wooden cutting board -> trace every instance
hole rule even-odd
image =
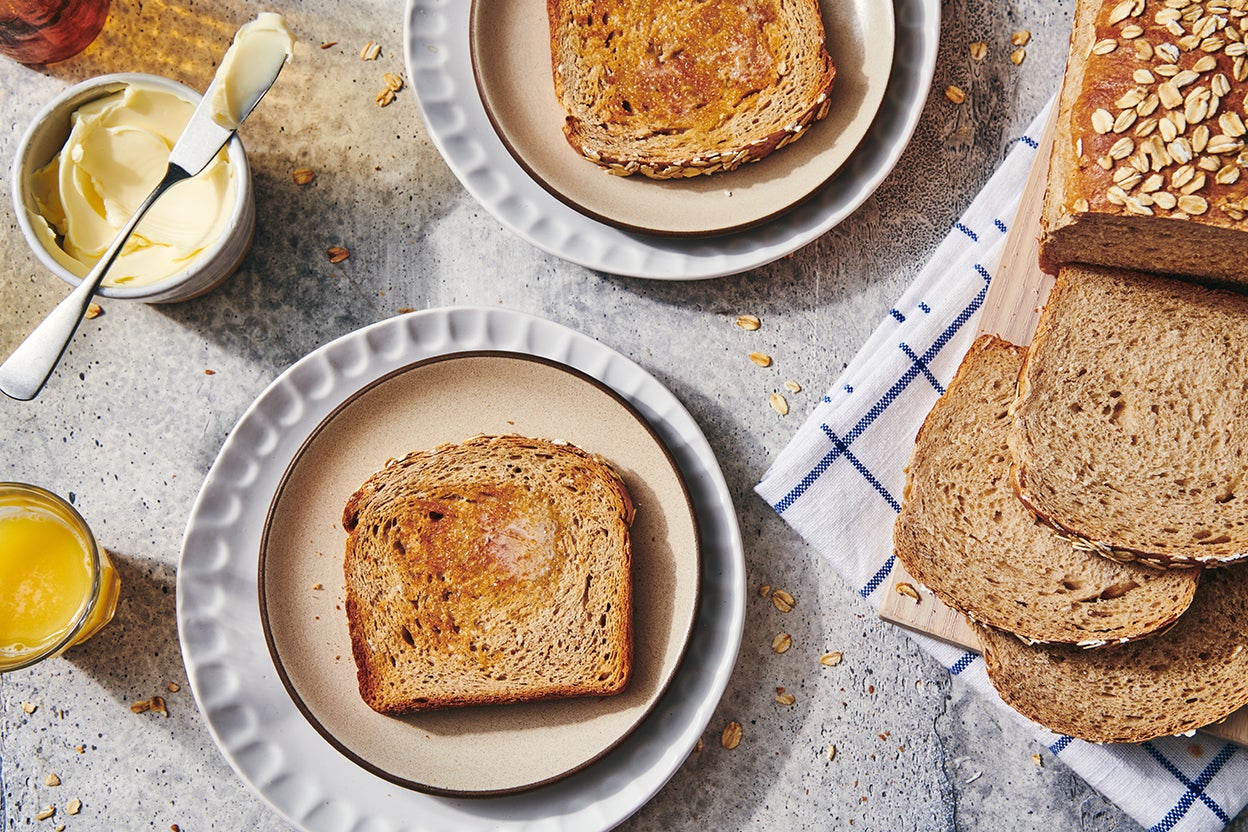
[[[1014,221],[1008,233],[1001,263],[989,286],[980,315],[978,334],[993,333],[1014,344],[1027,345],[1032,339],[1039,316],[1053,283],[1053,278],[1040,271],[1038,264],[1039,230],[1053,129],[1052,119],[1041,139],[1035,163],[1026,183]],[[909,577],[898,562],[885,588],[879,611],[881,619],[977,652],[981,649],[977,635],[964,617],[946,606],[920,584]],[[1236,712],[1221,723],[1201,729],[1210,735],[1248,746],[1248,706]],[[904,583],[918,594],[918,600],[897,590]]]

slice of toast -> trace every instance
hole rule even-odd
[[[972,345],[949,386],[921,426],[908,467],[902,507],[894,528],[895,553],[908,573],[948,605],[978,622],[1003,628],[1026,640],[1097,646],[1139,638],[1171,624],[1190,605],[1200,569],[1166,571],[1108,560],[1077,546],[1051,528],[1036,521],[1014,494],[1009,482],[1008,415],[1025,349],[985,334]]]
[[[1221,565],[1248,558],[1248,322],[1248,296],[1161,277],[1086,266],[1063,268],[1042,314],[1020,378],[1009,441],[1019,495],[1042,520],[1085,540],[1108,557],[1139,560],[1162,565]]]
[[[1027,717],[1053,731],[1093,742],[1141,742],[1160,736],[1182,733],[1219,721],[1248,703],[1248,586],[1248,568],[1240,566],[1206,571],[1189,610],[1167,631],[1133,643],[1088,651],[1066,645],[1027,645],[1010,634],[991,628],[979,627],[988,675],[1003,700]]]
[[[630,527],[635,509],[622,480],[605,461],[571,445],[512,435],[483,436],[410,454],[371,476],[347,502],[341,522],[349,534],[345,553],[346,611],[361,696],[372,709],[389,714],[456,706],[616,693],[626,686],[632,666],[632,601]]]
[[[825,35],[818,0],[596,0],[547,0],[555,91],[567,114],[563,133],[579,154],[619,175],[641,174],[661,180],[730,170],[762,158],[804,135],[812,123],[826,116],[836,69],[825,48]]]

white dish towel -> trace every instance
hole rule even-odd
[[[905,466],[919,426],[956,369],[975,335],[977,314],[996,267],[1047,116],[1047,109],[1017,141],[1001,166],[946,237],[911,287],[905,292],[757,485],[755,491],[832,564],[853,589],[876,606],[893,565],[892,526],[900,505]],[[1151,832],[1203,832],[1222,829],[1248,803],[1248,750],[1204,735],[1164,738],[1137,745],[1095,745],[1055,734],[1027,721],[1002,702],[988,680],[980,656],[918,634],[912,634],[932,656],[979,693],[1034,729],[1036,740]]]

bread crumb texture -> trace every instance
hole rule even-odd
[[[384,713],[619,692],[627,683],[632,663],[632,604],[630,527],[635,509],[622,480],[605,461],[569,444],[510,435],[479,437],[410,454],[371,476],[347,503],[342,522],[349,534],[345,554],[346,610],[361,694],[370,707]]]

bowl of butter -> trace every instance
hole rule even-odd
[[[97,77],[68,88],[37,115],[19,144],[14,161],[12,193],[18,223],[37,258],[63,281],[76,286],[102,255],[129,217],[163,176],[171,150],[202,96],[181,83],[151,74],[121,73]],[[250,171],[241,141],[236,135],[201,174],[175,185],[155,203],[133,232],[97,294],[104,297],[157,303],[187,300],[213,289],[235,272],[251,245],[255,224],[254,196]]]

